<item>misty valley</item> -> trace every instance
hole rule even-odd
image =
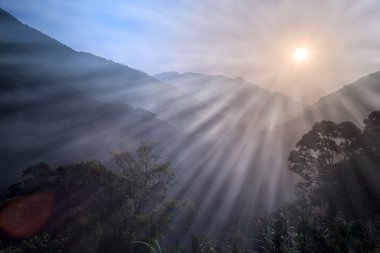
[[[288,252],[380,252],[380,71],[367,74],[359,79],[321,97],[314,103],[307,104],[282,93],[254,83],[245,78],[194,72],[164,72],[152,75],[91,53],[78,51],[24,23],[5,10],[0,10],[0,253],[104,252],[197,253]],[[299,65],[309,57],[309,52],[304,48],[297,51],[296,61]]]

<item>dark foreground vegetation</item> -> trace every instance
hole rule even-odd
[[[0,221],[1,233],[0,252],[190,252],[195,253],[228,252],[232,253],[253,252],[380,252],[380,111],[374,111],[364,122],[364,130],[360,129],[351,122],[337,124],[330,121],[317,122],[310,131],[304,135],[289,155],[289,168],[302,178],[296,188],[296,199],[263,217],[247,217],[247,227],[233,229],[223,232],[226,236],[222,241],[215,238],[192,234],[190,223],[193,214],[190,202],[169,198],[168,187],[176,183],[173,166],[163,159],[159,146],[144,143],[133,153],[123,151],[110,154],[119,170],[109,170],[97,161],[79,163],[53,169],[49,165],[42,163],[26,168],[23,172],[24,180],[9,187],[8,193],[1,202]]]

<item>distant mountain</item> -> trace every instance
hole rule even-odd
[[[110,150],[122,148],[124,143],[128,148],[140,141],[155,141],[162,144],[171,160],[176,162],[181,181],[188,176],[200,175],[200,179],[196,180],[197,185],[206,185],[206,180],[201,176],[213,169],[222,171],[221,160],[215,164],[211,155],[212,147],[201,130],[186,136],[166,121],[158,120],[155,114],[145,110],[151,110],[161,117],[184,129],[198,121],[210,108],[169,84],[160,82],[144,73],[125,66],[87,53],[77,52],[55,40],[20,22],[6,12],[0,10],[0,153],[0,184],[4,187],[21,175],[21,170],[34,163],[43,161],[58,165],[84,160],[97,159],[106,162]],[[189,179],[188,184],[191,193],[196,183]],[[190,194],[185,190],[179,190],[187,198]],[[218,120],[219,116],[214,114],[212,122]],[[208,131],[210,123],[203,128]],[[134,109],[141,106],[145,109]]]
[[[80,160],[97,159],[104,160],[109,150],[114,147],[118,148],[121,142],[134,143],[140,140],[154,140],[163,144],[168,154],[180,170],[178,174],[183,183],[174,190],[179,196],[192,198],[201,213],[194,222],[196,227],[211,232],[229,222],[233,222],[253,213],[262,213],[276,205],[279,199],[293,190],[286,176],[272,177],[277,160],[272,158],[269,163],[263,161],[263,151],[272,148],[267,142],[268,136],[261,135],[262,129],[280,123],[285,115],[299,112],[304,107],[279,94],[273,93],[239,79],[233,79],[189,73],[180,76],[192,82],[198,91],[189,86],[184,87],[179,83],[173,84],[160,81],[142,72],[87,53],[77,52],[42,33],[22,23],[4,11],[0,11],[0,115],[1,119],[0,168],[3,180],[12,179],[27,165],[42,161],[58,164]],[[151,111],[168,122],[158,120],[155,115],[145,110]],[[230,212],[235,205],[239,207],[235,212]],[[137,107],[146,109],[133,109]],[[175,128],[167,122],[174,124]]]
[[[271,93],[241,79],[231,79],[221,76],[211,76],[192,73],[182,74],[171,72],[155,75],[157,79],[165,81],[174,85],[178,88],[207,104],[218,108],[226,114],[234,115],[238,115],[237,119],[240,119],[245,105],[250,104],[258,110],[246,110],[243,119],[252,119],[249,129],[255,128],[254,121],[265,122],[266,126],[270,125],[272,119],[264,118],[266,114],[277,110],[279,114],[272,128],[264,127],[262,131],[255,134],[246,129],[236,128],[240,135],[238,139],[240,144],[248,142],[250,147],[258,147],[250,152],[252,158],[251,165],[254,169],[248,170],[245,175],[245,179],[240,182],[239,186],[245,194],[236,196],[234,206],[241,210],[247,208],[248,196],[255,196],[265,189],[263,194],[274,198],[272,202],[285,201],[294,185],[300,179],[290,173],[287,167],[287,160],[289,152],[305,133],[311,129],[315,122],[323,120],[331,120],[335,122],[352,121],[360,127],[364,126],[363,121],[372,111],[380,109],[380,71],[362,78],[355,82],[346,86],[327,96],[323,97],[316,103],[308,107],[301,106],[280,94]],[[258,175],[263,185],[256,187],[252,185]],[[257,97],[263,98],[259,102],[255,103]],[[223,108],[223,104],[229,105]],[[239,147],[237,143],[234,148]]]
[[[277,131],[283,131],[287,139],[286,143],[292,146],[298,140],[302,137],[302,134],[311,129],[312,126],[315,122],[323,120],[330,120],[337,123],[345,121],[349,121],[353,122],[359,127],[363,127],[363,121],[372,111],[380,109],[380,70],[379,72],[373,73],[361,78],[353,83],[349,84],[327,96],[320,98],[318,102],[308,107],[301,113],[289,120],[274,130]]]
[[[241,79],[190,73],[181,74],[173,72],[165,73],[152,77],[142,72],[88,53],[77,52],[42,33],[22,23],[4,11],[0,10],[0,140],[0,156],[1,184],[5,185],[4,180],[15,177],[26,166],[34,162],[47,161],[56,164],[89,159],[105,159],[108,151],[124,142],[133,144],[141,140],[158,141],[168,150],[168,154],[180,169],[179,174],[182,183],[172,191],[182,197],[191,197],[201,214],[196,216],[194,224],[203,231],[212,233],[228,223],[236,225],[248,215],[260,214],[276,206],[292,194],[295,176],[286,169],[286,158],[291,146],[319,119],[355,119],[360,121],[379,104],[378,74],[356,84],[350,85],[308,108],[279,93],[269,91]]]
[[[177,130],[166,122],[158,120],[153,113],[140,109],[135,109],[125,104],[115,104],[99,102],[76,89],[62,86],[58,89],[50,89],[44,85],[50,82],[41,78],[35,79],[30,76],[23,76],[21,72],[17,77],[17,87],[0,91],[0,136],[1,140],[0,147],[0,157],[1,185],[6,185],[5,182],[20,176],[20,171],[30,165],[42,161],[60,165],[72,162],[97,159],[105,161],[109,158],[109,152],[114,149],[119,149],[121,145],[134,146],[140,141],[157,141],[163,144],[176,136]],[[8,76],[0,74],[1,86],[4,80],[10,81]]]
[[[269,206],[274,206],[281,201],[289,200],[293,193],[296,177],[287,169],[281,152],[289,152],[283,149],[284,137],[281,132],[277,133],[269,130],[274,128],[303,111],[305,106],[280,93],[267,90],[248,82],[241,78],[229,78],[219,75],[208,75],[188,72],[181,74],[174,72],[164,72],[153,77],[172,85],[207,105],[211,110],[196,122],[205,122],[193,131],[200,133],[206,128],[210,128],[209,135],[199,134],[208,138],[214,144],[213,151],[216,153],[209,158],[216,161],[213,175],[228,175],[228,177],[220,187],[226,187],[231,184],[232,189],[234,184],[239,186],[239,192],[235,192],[231,189],[219,192],[225,197],[219,196],[222,200],[231,196],[232,200],[227,201],[223,206],[232,206],[239,210],[240,217],[244,217],[251,212],[259,213]],[[220,218],[237,224],[239,215],[228,218]],[[191,188],[193,192],[206,190],[207,182],[195,189]],[[212,211],[211,205],[216,205],[211,200],[207,204]],[[213,115],[220,115],[217,120],[213,120]],[[210,213],[210,216],[215,216],[215,213]]]
[[[154,76],[156,78],[164,82],[169,83],[188,94],[219,111],[224,115],[228,115],[230,121],[235,121],[239,120],[238,125],[253,126],[256,130],[258,129],[271,127],[283,121],[289,117],[301,112],[305,106],[278,92],[272,92],[248,82],[241,78],[236,78],[232,79],[219,75],[208,75],[188,72],[181,74],[174,72],[165,72]]]
[[[82,91],[78,80],[88,79],[88,81],[96,79],[97,69],[109,74],[122,72],[132,80],[139,80],[143,78],[153,79],[145,74],[121,65],[112,63],[91,55],[77,52],[39,32],[21,23],[5,12],[0,9],[0,162],[0,180],[1,190],[10,182],[21,175],[21,170],[34,163],[44,161],[59,165],[79,161],[94,159],[107,160],[110,150],[119,148],[124,143],[129,146],[135,145],[140,141],[157,141],[164,144],[177,136],[178,130],[167,122],[158,120],[155,114],[142,109],[135,109],[125,103],[107,102],[95,99]]]
[[[272,145],[271,154],[276,154],[276,158],[278,162],[277,171],[287,171],[287,160],[289,152],[302,137],[305,133],[309,131],[315,123],[324,120],[330,120],[338,123],[346,121],[354,122],[359,127],[363,127],[363,120],[373,111],[380,109],[380,72],[376,72],[363,77],[351,84],[349,84],[329,95],[321,98],[318,102],[308,107],[303,111],[297,115],[269,130],[264,131],[263,135],[268,136],[267,143],[277,143],[277,145]],[[271,160],[270,156],[264,157],[263,161]]]
[[[193,225],[204,232],[212,232],[229,222],[233,222],[253,213],[262,213],[277,204],[282,195],[292,192],[292,186],[286,183],[287,177],[271,177],[274,159],[269,163],[261,163],[263,150],[271,147],[266,145],[266,136],[260,134],[260,129],[278,121],[282,113],[293,113],[293,107],[288,99],[278,99],[279,94],[273,94],[258,87],[248,84],[244,80],[219,78],[220,84],[218,90],[211,80],[206,87],[208,77],[190,73],[198,82],[194,84],[210,94],[211,99],[203,99],[202,91],[190,93],[178,86],[162,82],[142,72],[87,53],[77,52],[55,40],[22,23],[4,11],[0,11],[0,119],[2,123],[0,127],[0,165],[2,185],[20,175],[20,171],[33,163],[43,161],[59,165],[80,160],[96,159],[105,160],[109,150],[116,149],[124,142],[129,146],[141,140],[158,141],[164,146],[170,159],[175,161],[181,184],[171,190],[180,197],[191,198],[200,210]],[[288,191],[274,191],[285,186]],[[283,108],[276,111],[274,103]],[[240,208],[231,212],[235,204]],[[240,181],[246,181],[240,189]],[[278,185],[278,179],[285,182]],[[145,109],[133,109],[140,106]],[[157,120],[161,118],[168,121]]]
[[[380,70],[379,72],[373,73],[361,78],[353,83],[347,85],[335,92],[327,96],[321,98],[320,100],[305,111],[305,115],[313,114],[315,118],[327,119],[339,122],[347,120],[354,122],[359,126],[363,125],[362,119],[368,115],[368,114],[374,110],[380,110]]]
[[[159,74],[154,75],[155,78],[159,80],[161,80],[165,82],[167,81],[170,82],[176,79],[181,77],[181,74],[177,72],[173,71],[169,72],[163,72]]]
[[[34,29],[22,23],[6,12],[0,9],[0,61],[7,63],[7,69],[11,63],[13,67],[22,68],[30,73],[41,75],[52,80],[51,85],[67,84],[79,89],[101,101],[108,102],[127,103],[134,107],[140,107],[156,113],[161,118],[166,119],[180,127],[185,127],[189,124],[188,117],[197,118],[205,107],[200,102],[171,85],[163,83],[142,72],[88,53],[78,52]]]

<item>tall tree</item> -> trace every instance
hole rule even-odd
[[[322,121],[315,124],[311,130],[303,136],[301,140],[296,144],[296,148],[290,152],[288,159],[290,170],[298,174],[306,181],[298,186],[303,191],[309,191],[316,188],[322,183],[329,179],[331,175],[333,166],[340,161],[350,159],[354,154],[358,154],[360,151],[361,131],[351,122],[344,122],[339,124],[329,121]]]
[[[145,211],[151,211],[156,205],[164,200],[167,196],[167,190],[168,186],[174,183],[173,181],[175,174],[170,162],[163,160],[162,151],[159,146],[154,144],[142,143],[140,147],[136,150],[135,154],[126,151],[118,152],[112,152],[112,158],[121,170],[120,174],[123,179],[125,185],[124,190],[127,195],[132,202],[134,215],[138,215]]]
[[[339,211],[343,212],[346,217],[364,217],[379,213],[380,203],[378,197],[380,192],[378,184],[374,182],[374,178],[380,178],[379,169],[380,161],[377,150],[379,140],[379,112],[372,112],[364,122],[365,126],[363,132],[351,122],[343,122],[339,124],[329,121],[323,121],[316,123],[310,131],[304,135],[300,141],[296,144],[296,148],[290,152],[288,160],[290,169],[301,176],[303,180],[297,187],[298,193],[303,195],[311,204],[319,207],[330,216],[334,216]]]

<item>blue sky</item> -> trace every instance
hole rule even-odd
[[[127,65],[151,74],[172,70],[182,72],[189,71],[213,74],[221,74],[231,77],[242,77],[265,88],[282,92],[298,100],[309,103],[368,73],[380,70],[380,2],[375,0],[338,0],[334,1],[280,0],[257,1],[247,0],[172,0],[116,0],[112,1],[88,0],[0,0],[0,7],[8,11],[23,22],[45,33],[78,51],[86,51]],[[310,48],[310,58],[307,64],[296,64],[292,56],[294,49],[305,45]]]
[[[76,50],[86,51],[130,65],[136,68],[145,69],[147,61],[153,61],[149,58],[160,57],[169,48],[171,32],[169,26],[174,12],[177,16],[181,10],[181,2],[167,6],[169,1],[106,1],[92,0],[76,1],[38,0],[34,1],[12,0],[0,0],[0,6],[15,16],[23,22],[39,30],[60,41]]]

